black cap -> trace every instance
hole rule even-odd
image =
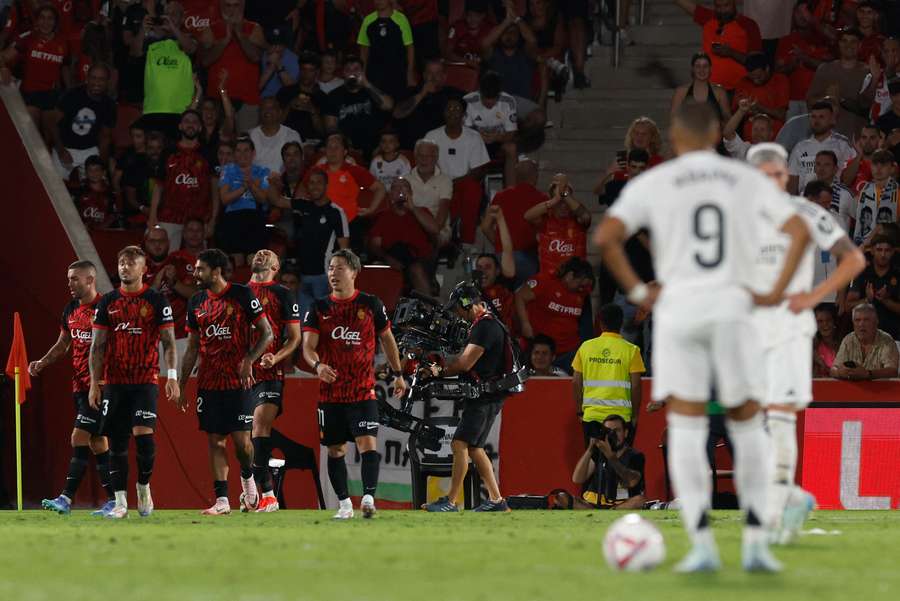
[[[481,293],[477,287],[471,282],[461,282],[454,287],[444,308],[451,308],[457,305],[461,306],[464,310],[477,303],[482,302]]]

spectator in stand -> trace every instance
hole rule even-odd
[[[504,182],[508,185],[514,180],[514,173],[518,155],[516,140],[518,122],[515,98],[501,90],[501,80],[498,72],[488,71],[481,76],[478,91],[467,94],[464,98],[466,103],[465,126],[477,130],[486,146],[490,156],[500,159],[503,163]]]
[[[415,67],[420,68],[427,61],[439,58],[441,53],[439,22],[439,15],[438,0],[398,0],[399,7],[408,19],[411,28],[417,63]]]
[[[521,335],[527,339],[532,339],[537,334],[552,334],[557,344],[558,355],[555,365],[570,371],[573,357],[582,341],[579,332],[579,322],[593,282],[593,272],[589,263],[582,258],[574,257],[559,267],[556,273],[542,273],[530,279],[515,294],[517,313],[521,327]]]
[[[672,99],[670,115],[674,115],[680,106],[684,103],[708,103],[718,115],[721,122],[725,123],[731,116],[728,97],[725,91],[721,86],[710,82],[711,66],[710,56],[703,52],[693,54],[691,61],[691,83],[677,87]]]
[[[641,149],[647,151],[650,157],[648,163],[648,168],[651,168],[665,161],[661,154],[662,144],[662,137],[658,127],[654,120],[644,115],[633,120],[626,133],[624,141],[625,150],[629,152],[635,149]]]
[[[813,25],[813,18],[806,4],[798,2],[793,9],[793,27],[791,33],[779,40],[776,56],[776,65],[775,70],[788,76],[790,84],[790,97],[787,118],[807,113],[807,94],[817,69],[824,62],[832,59],[829,42],[817,33]]]
[[[748,110],[751,115],[763,113],[771,118],[773,131],[776,136],[783,125],[786,117],[790,95],[789,82],[786,76],[780,73],[772,74],[766,57],[762,52],[748,53],[745,63],[747,75],[738,82],[735,89],[732,109],[737,110],[740,100],[748,98],[751,102]],[[746,119],[743,128],[744,137],[750,139],[752,135],[752,120]]]
[[[144,248],[147,254],[147,269],[143,276],[144,282],[162,294],[171,306],[173,319],[175,324],[175,338],[186,338],[186,324],[187,302],[198,290],[193,274],[196,255],[190,252],[180,250],[170,251],[170,243],[165,230],[159,227],[153,227],[147,230],[144,239]],[[202,232],[202,226],[196,228]]]
[[[285,144],[290,142],[303,143],[298,132],[282,124],[284,117],[284,105],[275,97],[261,99],[259,110],[259,125],[247,132],[253,142],[256,149],[255,163],[267,168],[271,172],[281,172],[283,165],[281,152]]]
[[[574,196],[572,189],[565,174],[559,173],[554,176],[549,192],[549,200],[534,205],[524,213],[524,218],[534,226],[537,232],[539,267],[539,273],[555,273],[560,266],[572,257],[587,258],[587,247],[586,234],[591,222],[591,214]]]
[[[592,43],[588,38],[588,23],[594,18],[590,14],[590,4],[577,0],[562,0],[560,8],[566,22],[568,37],[568,49],[573,69],[573,88],[578,89],[590,88],[591,83],[585,74],[585,68],[587,49]],[[619,27],[625,23],[618,23]]]
[[[536,233],[533,227],[524,217],[525,213],[537,204],[546,202],[550,199],[545,193],[537,189],[538,175],[538,164],[533,160],[527,159],[518,163],[515,170],[516,184],[497,193],[490,204],[501,208],[510,232],[515,263],[516,276],[519,282],[525,281],[538,273],[539,267],[536,251]],[[505,250],[495,228],[495,215],[487,210],[481,224],[481,229],[485,235],[499,251]]]
[[[822,303],[816,307],[814,313],[817,326],[817,330],[813,340],[813,378],[826,378],[831,376],[831,370],[834,365],[835,359],[840,346],[840,340],[837,327],[838,315],[835,306],[831,303]]]
[[[200,110],[203,122],[203,132],[201,139],[204,155],[211,164],[216,162],[216,156],[221,142],[233,143],[236,133],[236,126],[234,110],[226,89],[227,73],[221,81],[219,88],[219,97],[205,97],[200,104]]]
[[[860,246],[867,243],[869,238],[874,234],[874,225],[878,223],[885,223],[896,222],[898,217],[898,183],[893,176],[896,166],[896,159],[890,151],[884,150],[879,150],[874,153],[871,161],[872,171],[872,179],[864,184],[860,191],[855,203],[856,211],[855,217],[857,225],[854,231],[853,239],[856,244]],[[868,217],[864,218],[864,213],[868,213]]]
[[[22,61],[22,78],[19,89],[29,114],[46,141],[50,139],[48,123],[49,113],[54,110],[59,99],[63,72],[68,54],[66,42],[59,31],[60,15],[53,5],[44,5],[37,10],[34,20],[34,28],[30,31],[20,35],[12,45],[0,52],[0,82],[7,84],[11,83],[12,78],[10,66]]]
[[[135,225],[146,221],[147,214],[142,214],[142,204],[137,201],[136,190],[132,187],[127,194],[123,184],[125,172],[134,168],[139,162],[146,162],[146,131],[136,122],[129,127],[129,136],[131,140],[131,144],[125,148],[115,160],[111,183],[113,191],[121,200],[123,216],[127,223]]]
[[[814,173],[817,180],[826,183],[831,191],[831,201],[825,208],[831,212],[841,225],[845,232],[851,232],[851,225],[857,216],[854,210],[854,195],[842,184],[837,176],[838,171],[836,154],[830,150],[821,150],[815,157]],[[806,187],[804,187],[804,195],[806,195]]]
[[[101,62],[111,67],[109,90],[110,95],[115,95],[118,88],[118,72],[113,66],[117,61],[111,45],[107,29],[100,22],[88,22],[81,33],[80,52],[72,66],[74,71],[72,79],[80,84],[85,82],[90,65]]]
[[[146,134],[145,153],[136,155],[134,160],[123,166],[121,185],[125,205],[131,210],[144,216],[143,223],[149,218],[152,198],[155,188],[164,177],[165,164],[163,155],[165,148],[165,137],[159,132],[152,131]]]
[[[881,133],[877,126],[868,123],[862,128],[858,137],[854,140],[853,144],[856,156],[848,162],[841,176],[842,183],[850,188],[854,194],[858,193],[867,181],[871,180],[872,175],[871,164],[872,155],[881,147]]]
[[[384,262],[394,269],[404,273],[407,286],[422,294],[431,294],[431,278],[426,265],[431,260],[434,250],[430,242],[440,231],[429,210],[414,205],[412,189],[406,179],[396,179],[391,186],[389,208],[378,215],[369,234],[368,250],[373,257]]]
[[[509,229],[502,211],[500,207],[494,205],[486,209],[496,223],[503,249],[499,261],[496,255],[488,253],[484,253],[478,256],[475,262],[476,271],[481,275],[478,285],[482,293],[484,300],[490,302],[494,313],[503,321],[510,333],[515,333],[514,322],[515,307],[514,290],[515,266]]]
[[[879,327],[896,339],[900,338],[900,271],[893,263],[895,251],[893,240],[885,235],[875,235],[870,242],[871,258],[870,264],[853,282],[846,296],[846,307],[851,308],[862,303],[872,304],[877,312]]]
[[[305,144],[317,144],[322,140],[325,129],[323,115],[327,100],[326,95],[319,86],[317,81],[320,61],[319,57],[312,52],[302,52],[299,58],[299,77],[296,83],[284,86],[279,90],[277,97],[282,105],[288,108],[288,112],[284,122],[286,126],[298,132]]]
[[[870,0],[863,0],[857,4],[856,13],[856,21],[858,29],[862,35],[859,46],[858,57],[861,62],[868,63],[873,57],[877,63],[885,37],[881,32],[880,17],[877,5]]]
[[[448,38],[444,58],[449,61],[463,63],[474,69],[480,69],[483,41],[490,33],[493,28],[492,23],[488,15],[488,0],[466,0],[464,17],[451,25],[448,32]]]
[[[265,247],[267,237],[265,215],[268,205],[278,198],[278,189],[269,185],[270,171],[266,168],[255,163],[255,149],[253,141],[248,136],[242,136],[237,139],[234,152],[235,162],[224,165],[219,179],[220,201],[225,210],[218,229],[219,247],[232,256],[236,267],[245,266],[247,255]]]
[[[327,266],[335,250],[348,248],[350,236],[347,215],[339,206],[332,202],[327,193],[330,176],[324,170],[312,170],[306,182],[307,198],[292,198],[281,195],[274,202],[274,206],[292,210],[295,217],[293,257],[298,266],[300,277],[299,295],[301,307],[305,310],[310,307],[314,299],[326,296],[330,290],[327,275]]]
[[[453,193],[453,184],[449,177],[441,172],[437,167],[439,149],[436,143],[428,139],[422,139],[416,143],[414,154],[416,166],[404,177],[409,183],[413,192],[413,201],[416,206],[428,209],[434,218],[438,228],[438,233],[432,241],[433,248],[439,250],[450,242],[451,238],[450,215],[450,210]]]
[[[646,150],[634,149],[627,153],[624,164],[617,161],[610,165],[604,175],[594,186],[593,193],[598,196],[598,201],[601,206],[607,207],[612,205],[629,180],[636,177],[648,168],[649,155]],[[615,179],[617,175],[624,166],[626,179]]]
[[[112,140],[112,131],[116,124],[117,106],[107,93],[110,70],[105,64],[92,65],[85,84],[70,89],[61,96],[56,107],[50,116],[50,125],[52,158],[57,170],[64,179],[68,178],[72,170],[78,168],[80,175],[87,156],[98,154],[105,165],[109,163]]]
[[[563,20],[553,0],[527,0],[524,18],[535,37],[541,80],[548,79],[548,83],[554,91],[556,101],[560,102],[568,84],[569,70],[565,63],[565,52],[567,44]],[[545,107],[545,102],[540,104]]]
[[[410,162],[400,151],[399,135],[393,128],[389,127],[382,131],[379,145],[371,162],[369,168],[370,173],[381,182],[385,188],[389,189],[394,179],[408,176],[411,170]]]
[[[412,30],[406,16],[396,8],[392,0],[374,0],[374,11],[366,16],[360,26],[357,41],[366,76],[372,85],[380,89],[393,98],[400,98],[408,87],[416,86],[416,69]]]
[[[724,147],[733,158],[744,160],[749,149],[752,145],[772,141],[774,137],[773,124],[771,117],[765,112],[751,113],[756,103],[748,98],[741,98],[738,103],[735,112],[723,128],[723,135]],[[750,134],[749,141],[743,140],[736,130],[745,119],[750,127]]]
[[[892,101],[888,83],[898,78],[898,66],[900,66],[900,38],[885,38],[881,48],[881,61],[876,57],[870,57],[868,64],[870,75],[866,89],[863,93],[865,97],[871,97],[872,101],[869,118],[876,123],[880,116],[892,111]]]
[[[744,63],[747,53],[762,51],[762,46],[759,28],[755,21],[737,12],[735,0],[714,0],[712,10],[689,0],[675,0],[676,4],[693,17],[694,22],[702,27],[702,49],[712,60],[712,74],[709,81],[722,86],[726,91],[731,92],[746,73]]]
[[[845,166],[856,154],[847,137],[834,131],[835,117],[835,107],[829,100],[821,100],[811,106],[809,116],[810,127],[813,134],[808,138],[796,144],[790,152],[789,165],[789,171],[790,177],[788,187],[790,193],[795,194],[804,189],[807,183],[815,178],[814,170],[815,164],[815,158],[821,150],[832,150],[838,158],[839,170],[843,170]]]
[[[307,192],[303,183],[304,169],[304,160],[302,146],[297,142],[288,142],[282,147],[281,152],[283,166],[280,176],[280,197],[290,200],[304,198]],[[291,234],[292,230],[287,234]]]
[[[554,364],[556,357],[556,344],[552,337],[542,334],[538,334],[531,341],[528,352],[529,362],[532,377],[568,377],[568,373]]]
[[[345,83],[327,96],[326,108],[323,112],[326,132],[340,131],[348,138],[355,148],[360,150],[367,159],[378,144],[378,137],[385,124],[394,105],[393,98],[375,86],[368,80],[363,71],[363,64],[359,58],[351,56],[345,58],[343,71]]]
[[[185,258],[189,265],[188,269],[192,271],[193,267],[199,254],[207,248],[206,239],[207,239],[206,226],[202,219],[194,218],[189,218],[185,223],[182,235],[182,247],[175,252],[180,252]]]
[[[463,242],[472,244],[475,240],[475,231],[478,223],[482,198],[481,182],[490,160],[485,143],[476,131],[463,125],[465,113],[465,103],[461,98],[452,97],[447,100],[444,116],[445,126],[427,132],[425,138],[434,142],[439,148],[438,166],[441,172],[453,181],[453,196],[451,202],[451,214],[461,220],[461,237]]]
[[[86,177],[80,189],[74,196],[75,204],[85,224],[92,229],[100,229],[112,226],[117,218],[116,201],[107,178],[105,164],[96,154],[86,158],[85,165]]]
[[[321,90],[326,94],[330,93],[346,83],[340,75],[340,67],[337,54],[333,49],[326,49],[321,54],[321,59],[320,68],[318,76],[318,84]]]
[[[401,148],[410,149],[429,132],[443,124],[447,103],[451,97],[462,98],[464,94],[462,90],[446,85],[446,73],[443,63],[440,59],[433,59],[426,62],[423,73],[423,84],[416,90],[407,90],[408,97],[396,104],[393,113],[394,119],[398,121],[397,126],[400,132]]]
[[[207,96],[218,97],[218,90],[215,84],[221,81],[223,72],[227,72],[230,83],[228,92],[237,109],[236,119],[237,131],[246,132],[256,125],[258,107],[260,98],[258,84],[260,77],[260,63],[263,51],[267,44],[260,24],[244,19],[245,0],[220,0],[220,17],[199,33],[200,48],[199,55],[200,64],[208,71]]]
[[[895,80],[890,83],[888,87],[891,100],[891,106],[890,110],[882,114],[878,119],[876,123],[877,127],[887,136],[892,136],[900,127],[900,80]],[[896,142],[892,144],[888,140],[888,145],[893,146]]]
[[[300,77],[300,66],[297,54],[290,49],[292,43],[293,33],[285,23],[266,30],[265,37],[268,47],[262,55],[261,72],[259,80],[260,98],[266,98],[278,95],[282,88],[294,85]]]
[[[840,345],[831,370],[832,377],[851,380],[870,380],[897,377],[900,358],[894,339],[887,333],[879,328],[878,316],[875,307],[866,302],[855,306],[852,313],[853,323],[853,331],[845,336]]]
[[[854,137],[866,122],[871,99],[862,94],[869,71],[866,65],[858,60],[858,53],[861,36],[857,29],[844,29],[840,34],[838,41],[838,59],[821,64],[817,70],[807,94],[807,102],[811,106],[824,96],[830,96],[840,107],[835,126],[835,130],[848,138]]]
[[[211,171],[208,163],[201,153],[199,139],[202,129],[202,117],[194,108],[183,112],[179,126],[181,136],[175,149],[165,160],[163,187],[156,185],[153,191],[148,222],[148,226],[152,228],[158,225],[166,231],[171,247],[178,250],[181,246],[181,239],[185,221],[190,218],[198,218],[205,222],[209,231],[213,231],[219,208],[211,192]]]
[[[779,40],[791,32],[793,6],[796,2],[777,0],[745,0],[743,4],[743,14],[758,24],[762,44],[762,49],[770,65],[774,63]]]

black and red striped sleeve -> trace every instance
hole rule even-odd
[[[160,293],[154,293],[151,298],[151,302],[154,308],[155,315],[157,326],[161,329],[174,327],[173,311],[167,299]]]
[[[390,328],[391,324],[385,307],[382,301],[377,296],[372,295],[369,296],[371,309],[376,332],[380,335]]]
[[[95,312],[93,325],[93,329],[109,330],[110,325],[108,309],[112,296],[116,292],[111,292],[104,295],[98,303]]]
[[[302,329],[305,333],[307,331],[319,333],[319,320],[317,303],[315,302],[311,304],[306,313],[303,320]]]
[[[187,310],[187,320],[186,322],[188,331],[195,333],[199,331],[199,326],[196,314],[197,308],[202,301],[202,292],[196,292],[189,300]]]
[[[265,312],[260,301],[253,293],[249,286],[240,285],[240,286],[232,284],[232,288],[236,288],[238,292],[237,299],[249,322],[255,325],[259,320],[265,317]]]
[[[279,285],[275,287],[275,291],[279,298],[281,314],[281,319],[284,324],[295,323],[299,324],[301,319],[299,304],[289,289],[283,286]]]

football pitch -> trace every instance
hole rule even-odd
[[[50,512],[30,511],[21,514],[0,511],[0,599],[9,601],[125,599],[131,600],[226,601],[395,601],[439,599],[443,601],[562,600],[598,599],[655,601],[700,600],[900,600],[900,512],[815,512],[806,526],[828,534],[803,536],[793,546],[774,550],[787,567],[783,575],[746,574],[739,569],[740,520],[737,512],[715,512],[714,524],[725,567],[719,574],[682,576],[671,573],[672,565],[686,552],[687,541],[674,512],[643,512],[662,529],[668,548],[666,563],[653,572],[633,574],[611,572],[602,560],[601,541],[606,528],[621,513],[594,511],[521,511],[508,514],[427,514],[423,512],[382,511],[374,520],[331,521],[332,512],[284,511],[275,514],[202,517],[195,511],[159,511],[144,520],[133,514],[119,522],[94,518],[82,510],[63,517]]]

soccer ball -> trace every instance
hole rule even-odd
[[[635,513],[631,513],[617,520],[609,527],[604,538],[603,551],[607,563],[613,570],[622,571],[645,571],[657,567],[665,558],[665,544],[662,534],[652,522]]]

